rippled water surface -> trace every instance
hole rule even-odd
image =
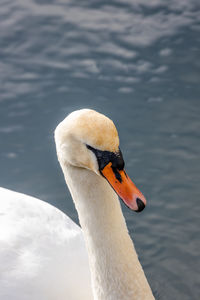
[[[133,213],[123,206],[124,213],[132,236],[149,281],[158,300],[200,300],[200,260],[199,249],[200,207],[200,43],[200,4],[198,0],[149,0],[74,1],[62,0],[1,0],[0,21],[0,185],[41,198],[60,208],[77,221],[77,216],[57,162],[53,137],[54,128],[70,111],[85,107],[93,108],[107,115],[114,120],[119,131],[127,171],[148,198],[148,206],[144,212],[138,215]]]

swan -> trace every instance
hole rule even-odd
[[[55,140],[58,159],[78,213],[81,228],[62,212],[49,204],[35,198],[0,187],[0,299],[5,300],[110,300],[152,300],[154,297],[137,256],[133,243],[129,235],[118,197],[122,199],[129,208],[135,211],[142,211],[146,204],[146,199],[126,174],[122,154],[119,148],[119,137],[114,123],[107,117],[93,110],[87,109],[81,109],[70,114],[58,125],[55,131]]]

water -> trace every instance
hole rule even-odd
[[[156,0],[148,1],[142,0],[91,1],[35,0],[1,0],[0,21],[0,185],[41,198],[58,207],[77,221],[77,216],[59,166],[57,162],[53,137],[54,128],[68,113],[76,109],[87,107],[95,109],[107,115],[114,120],[119,131],[122,151],[126,162],[126,170],[146,196],[148,200],[148,207],[142,214],[136,215],[123,206],[128,226],[146,273],[157,299],[200,300],[199,254],[200,244],[199,240],[200,214],[199,202],[200,190],[200,103],[200,6],[199,1],[175,0],[166,1]]]

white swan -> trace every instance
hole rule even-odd
[[[118,198],[117,193],[131,209],[140,211],[144,208],[146,201],[144,197],[131,181],[123,169],[124,165],[119,146],[118,134],[112,121],[106,117],[92,110],[84,109],[72,113],[56,127],[55,138],[58,158],[78,213],[82,230],[62,212],[41,200],[5,189],[0,188],[0,300],[87,300],[91,299],[100,300],[150,300],[154,298],[136,254],[132,241],[129,236]],[[87,256],[88,251],[89,263]],[[87,253],[85,248],[86,243]]]

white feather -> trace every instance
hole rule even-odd
[[[65,300],[92,299],[89,265],[82,232],[81,228],[75,224],[72,220],[59,210],[49,204],[38,199],[2,188],[0,188],[0,292],[0,299],[5,300]]]

